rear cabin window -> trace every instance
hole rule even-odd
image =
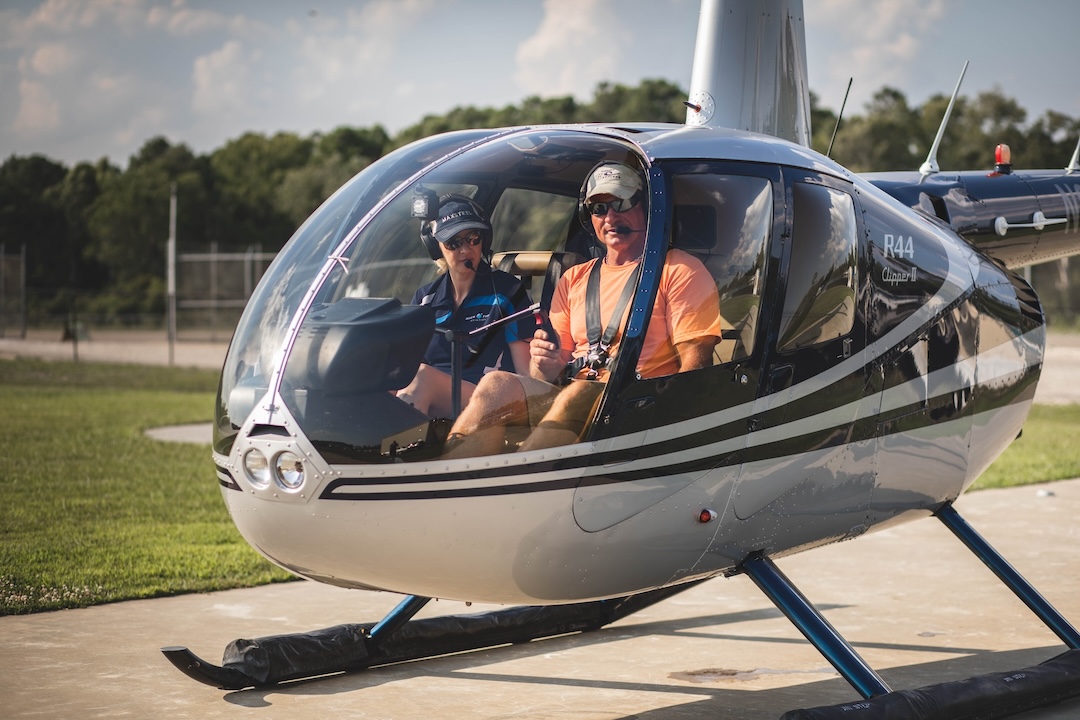
[[[844,336],[852,330],[855,316],[857,227],[853,200],[848,194],[820,185],[799,182],[793,184],[793,234],[788,273],[788,284],[781,321],[778,349],[783,352],[811,346]]]
[[[723,336],[714,350],[714,364],[720,364],[745,358],[753,352],[761,299],[766,250],[773,220],[772,185],[768,179],[760,177],[701,173],[674,176],[674,212],[672,246],[686,251],[701,259],[718,286]]]

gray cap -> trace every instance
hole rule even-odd
[[[585,199],[587,200],[597,195],[607,194],[623,200],[628,200],[643,190],[643,183],[640,173],[626,165],[617,163],[606,163],[595,169],[587,181]]]

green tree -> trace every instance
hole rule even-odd
[[[600,83],[595,90],[593,99],[587,104],[581,104],[569,96],[544,99],[534,95],[526,98],[520,106],[507,106],[501,109],[468,107],[458,107],[441,116],[428,115],[419,123],[405,129],[392,139],[394,148],[433,134],[473,128],[510,127],[519,125],[597,122],[682,122],[685,117],[685,91],[665,80],[647,79],[635,88],[618,84]]]
[[[377,125],[371,128],[362,128],[341,126],[324,135],[317,134],[313,137],[314,145],[314,154],[311,159],[317,162],[323,158],[329,158],[336,155],[345,161],[362,158],[369,163],[385,154],[392,141],[382,126]]]
[[[645,79],[636,88],[618,84],[600,83],[595,92],[593,101],[582,109],[579,115],[579,122],[684,122],[687,108],[682,104],[688,94],[676,85],[661,79]]]
[[[311,163],[288,171],[277,189],[277,208],[285,216],[292,227],[298,227],[325,200],[357,173],[369,164],[369,160],[361,155],[346,159],[339,154],[335,153],[316,163]]]
[[[810,92],[811,136],[811,147],[820,153],[829,154],[829,142],[833,140],[834,130],[838,135],[840,130],[837,126],[837,114],[830,109],[821,106],[819,98],[815,92]],[[842,118],[842,125],[846,118]]]
[[[63,246],[55,259],[58,271],[66,274],[62,284],[73,292],[90,290],[97,291],[104,287],[107,272],[88,255],[91,239],[89,228],[89,217],[95,203],[100,195],[103,183],[119,175],[119,169],[102,159],[96,164],[81,162],[67,172],[63,180],[47,190],[45,195],[50,205],[62,214],[65,224],[65,234]],[[53,313],[64,312],[70,303],[62,302],[46,311]]]
[[[1045,168],[1064,168],[1069,161],[1080,137],[1080,120],[1049,109],[1033,122],[1018,144],[1009,146],[1012,150],[1014,163],[1022,167]]]
[[[837,135],[832,156],[839,163],[856,172],[917,169],[923,159],[917,156],[918,150],[924,143],[918,113],[909,107],[905,96],[895,88],[884,87],[876,93],[868,104],[866,117],[854,116],[843,121],[843,127]]]
[[[209,200],[208,184],[209,169],[205,158],[196,157],[185,144],[172,145],[162,137],[150,139],[131,159],[127,170],[120,174],[105,177],[98,197],[89,212],[87,223],[90,238],[86,256],[108,270],[108,282],[114,291],[126,296],[138,291],[156,288],[152,294],[141,298],[138,304],[140,312],[157,312],[164,308],[164,297],[159,286],[165,271],[165,247],[169,232],[169,209],[171,188],[175,182],[178,197],[177,236],[180,242],[209,236],[214,213]]]
[[[0,242],[5,243],[7,252],[17,251],[25,243],[27,251],[27,286],[48,293],[64,285],[67,278],[65,265],[57,260],[63,258],[67,243],[67,227],[53,200],[49,197],[49,191],[63,181],[68,172],[65,166],[37,153],[30,156],[11,156],[0,167]]]
[[[291,170],[303,167],[310,161],[314,142],[291,133],[278,133],[269,138],[257,133],[247,133],[214,152],[210,158],[217,213],[215,227],[203,237],[205,242],[217,242],[223,248],[241,249],[253,245],[261,245],[267,250],[278,250],[291,235],[297,224],[279,206],[279,190],[286,174]]]

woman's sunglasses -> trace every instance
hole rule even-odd
[[[475,247],[481,243],[481,235],[477,232],[472,232],[468,234],[456,236],[444,243],[444,247],[450,252],[454,252],[465,244]]]

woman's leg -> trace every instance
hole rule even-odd
[[[421,364],[411,383],[397,393],[397,397],[413,406],[430,417],[452,417],[452,379],[450,375],[427,364]],[[461,388],[462,407],[466,406],[476,387],[473,383],[463,380]]]

